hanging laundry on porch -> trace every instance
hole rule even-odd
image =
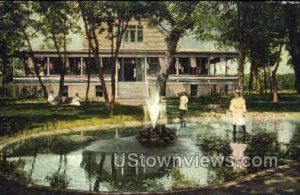
[[[191,74],[196,74],[197,71],[196,70],[197,66],[197,62],[195,57],[191,57],[193,58],[190,58],[190,64],[192,71],[191,69]]]
[[[191,57],[193,58],[190,58],[190,64],[191,68],[196,68],[197,66],[196,58],[195,57]]]
[[[220,60],[220,68],[222,68],[222,69],[226,67],[226,61],[224,57],[221,57]]]
[[[121,68],[120,63],[117,59],[116,63],[117,69],[120,69]]]

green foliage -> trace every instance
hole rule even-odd
[[[226,167],[218,167],[214,168],[215,172],[215,177],[209,182],[212,183],[222,183],[227,181],[231,181],[246,175],[247,173],[247,171],[237,171],[232,168],[233,167],[228,167],[224,166]]]
[[[277,144],[276,146],[276,133],[266,132],[259,132],[251,136],[250,141],[244,153],[245,155],[250,157],[250,159],[254,159],[253,158],[258,156],[262,159],[267,156],[276,156],[279,160],[280,150]],[[253,171],[257,171],[266,168],[265,166],[254,167],[250,165],[247,169],[252,172]]]
[[[295,74],[280,74],[275,77],[277,77],[278,87],[279,90],[293,90],[294,88],[295,78]],[[246,74],[244,78],[244,89],[248,89],[249,81],[249,74]],[[261,83],[261,84],[263,88],[267,87],[267,89],[270,89],[270,79],[268,75],[267,77],[267,86],[264,86],[264,83]],[[255,79],[253,84],[255,87],[257,82]],[[261,78],[263,76],[261,72],[260,74]]]
[[[174,188],[179,188],[196,187],[197,185],[197,183],[195,182],[193,182],[185,178],[180,172],[177,168],[174,168],[170,170],[170,174],[174,180],[175,181],[173,185]]]
[[[58,45],[62,49],[64,40],[64,35],[67,35],[71,32],[79,32],[80,28],[77,23],[79,18],[78,10],[76,7],[77,5],[73,2],[56,1],[54,2],[43,2],[39,1],[41,2],[36,2],[33,6],[34,11],[39,15],[36,18],[36,22],[34,26],[36,30],[40,31],[46,38],[46,40],[50,40],[55,41],[52,39],[57,39]]]
[[[61,173],[59,172],[55,172],[50,175],[46,176],[45,180],[46,179],[49,183],[50,181],[50,186],[53,187],[65,189],[67,188],[70,182],[70,179],[65,172]]]
[[[4,158],[5,159],[1,159],[0,164],[0,171],[1,173],[11,177],[21,182],[26,183],[32,183],[32,181],[31,177],[28,173],[23,170],[24,166],[24,162],[22,161],[8,161]]]

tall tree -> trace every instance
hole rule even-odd
[[[39,67],[38,67],[36,61],[35,63],[35,58],[31,42],[31,39],[38,36],[37,35],[36,30],[33,28],[38,28],[34,19],[32,19],[32,15],[34,14],[34,3],[32,2],[10,2],[11,5],[15,5],[15,9],[18,10],[18,14],[19,14],[18,20],[21,25],[21,31],[26,41],[26,43],[28,47],[28,52],[29,56],[32,60],[32,61],[34,68],[35,75],[37,76],[38,80],[43,91],[43,95],[45,99],[48,95],[46,87],[44,84],[42,79],[41,79]]]
[[[66,71],[67,56],[66,55],[67,45],[68,39],[67,41],[67,36],[72,32],[77,32],[79,29],[77,22],[79,15],[76,13],[77,11],[75,2],[57,1],[40,1],[35,3],[35,12],[39,14],[38,22],[36,28],[38,30],[45,36],[46,40],[52,40],[53,43],[58,56],[58,61],[60,69],[60,74],[59,91],[58,96],[62,96],[63,92],[64,82],[64,78]]]
[[[104,9],[106,12],[105,22],[107,26],[108,37],[111,42],[111,62],[112,66],[111,73],[111,89],[112,93],[111,100],[111,107],[113,111],[114,109],[115,100],[116,94],[116,76],[117,72],[116,71],[117,63],[121,45],[123,41],[124,35],[127,29],[129,22],[133,19],[139,20],[142,18],[146,18],[151,12],[149,4],[145,2],[141,1],[134,1],[136,2],[126,1],[117,2],[111,1],[107,1],[104,5]]]
[[[300,94],[300,27],[299,23],[300,19],[300,5],[291,2],[287,2],[284,6],[285,14],[285,21],[289,39],[289,44],[287,45],[287,49],[288,49],[291,56],[293,66],[295,73],[295,78],[296,76],[295,83],[295,88],[298,94],[299,92]]]
[[[199,11],[200,9],[196,9],[198,2],[194,1],[163,1],[161,2],[152,2],[151,6],[154,11],[151,15],[150,20],[153,25],[161,25],[165,26],[168,31],[168,34],[165,40],[166,44],[166,50],[167,48],[165,59],[165,64],[161,68],[160,72],[157,78],[160,90],[160,95],[165,97],[166,93],[166,88],[167,82],[170,72],[170,67],[175,65],[175,59],[174,57],[176,53],[177,46],[180,39],[186,32],[193,29],[195,21],[193,16],[197,10]],[[205,4],[204,2],[201,4]]]
[[[109,96],[104,77],[104,72],[103,67],[100,63],[100,58],[99,54],[100,50],[99,38],[98,34],[102,33],[104,31],[103,26],[105,19],[103,14],[104,12],[103,2],[91,2],[85,1],[87,2],[78,1],[78,3],[83,21],[84,23],[85,31],[87,39],[95,60],[95,64],[97,68],[98,66],[99,71],[98,76],[100,80],[101,86],[103,90],[103,92],[105,103],[105,107],[108,114],[112,114],[112,110],[110,104]]]
[[[273,102],[278,102],[278,87],[276,78],[276,74],[281,60],[281,52],[283,47],[286,42],[286,31],[284,25],[283,8],[280,3],[275,3],[255,2],[257,3],[252,3],[247,6],[248,13],[246,17],[246,22],[248,30],[247,36],[249,41],[246,43],[248,49],[246,55],[250,59],[251,63],[251,70],[254,70],[257,85],[257,89],[260,94],[264,91],[260,85],[261,81],[258,72],[259,68],[264,70],[264,83],[265,93],[267,88],[266,80],[266,67],[273,67],[272,76],[272,82]],[[252,74],[252,71],[249,72]]]
[[[247,13],[247,4],[243,2],[217,2],[214,8],[207,13],[209,17],[197,21],[195,28],[195,33],[198,38],[203,39],[209,40],[213,40],[217,41],[220,45],[225,47],[230,46],[234,47],[239,52],[238,71],[238,87],[243,95],[244,65],[246,57],[247,47],[247,40],[248,42],[247,34],[249,30],[247,27],[246,19]]]
[[[2,92],[2,101],[6,97],[7,85],[12,75],[11,67],[11,63],[12,59],[18,56],[24,45],[23,38],[24,38],[21,31],[22,27],[18,21],[19,17],[19,12],[15,8],[14,4],[10,4],[9,2],[0,2],[0,23],[1,27],[0,40],[0,68],[2,80],[2,84],[1,88]]]
[[[116,67],[119,53],[121,45],[123,41],[124,34],[126,31],[129,23],[133,18],[138,20],[147,16],[149,12],[149,3],[139,1],[135,2],[125,1],[120,2],[108,1],[103,1],[101,2],[78,2],[80,7],[81,13],[84,21],[86,33],[89,43],[90,44],[95,57],[96,63],[99,68],[99,76],[102,87],[104,92],[104,96],[107,112],[111,115],[113,115],[114,107],[115,103],[116,89]],[[103,40],[99,40],[99,34],[105,32],[109,35],[107,37],[111,42],[111,99],[108,95],[103,73],[104,73],[103,67],[100,64],[99,59],[100,61],[99,51],[100,47],[99,42]]]

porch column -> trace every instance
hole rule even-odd
[[[83,58],[81,56],[80,61],[80,76],[83,76]]]
[[[47,57],[46,70],[47,68],[47,76],[51,75],[50,74],[50,59],[51,58]]]
[[[209,56],[207,61],[208,65],[208,75],[210,76],[211,75],[210,72],[210,58]]]
[[[149,89],[147,75],[147,70],[149,66],[148,62],[147,61],[147,57],[144,58],[145,73],[145,79],[146,87],[147,97],[149,97]]]
[[[228,63],[226,59],[225,60],[225,76],[227,76],[228,72]]]
[[[176,58],[176,66],[175,64],[176,71],[176,75],[179,75],[179,58]]]
[[[145,77],[144,75],[145,83],[147,80],[147,74],[148,64],[146,56],[144,59],[144,73]]]

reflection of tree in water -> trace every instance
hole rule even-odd
[[[20,157],[17,159],[7,159],[7,155],[4,151],[2,154],[1,152],[0,165],[0,172],[5,175],[9,176],[17,180],[28,183],[32,183],[32,180],[30,175],[24,171],[24,168],[26,164],[26,160],[22,159],[22,157]]]
[[[198,134],[197,139],[197,145],[199,146],[201,151],[202,151],[204,156],[211,157],[223,156],[225,158],[224,159],[232,154],[232,150],[230,146],[230,142],[227,136],[223,138],[215,133],[212,132],[208,130]],[[240,175],[244,173],[241,172],[239,173],[232,168],[234,167],[228,166],[230,162],[223,161],[221,165],[222,166],[213,166],[212,161],[207,168],[208,173],[207,176],[207,182],[211,184],[211,183],[215,183],[227,181],[235,179]]]
[[[65,154],[61,154],[60,157],[59,163],[58,170],[50,175],[46,176],[46,178],[45,179],[50,182],[50,186],[52,187],[63,188],[63,189],[67,188],[70,182],[70,178],[67,176],[66,169],[67,161],[67,157]]]
[[[130,167],[125,164],[124,166],[120,167],[116,167],[114,162],[116,157],[114,153],[103,153],[87,151],[83,151],[82,156],[82,161],[80,165],[85,171],[86,175],[88,181],[90,186],[90,190],[98,191],[105,190],[119,191],[126,190],[126,191],[147,190],[147,186],[152,179],[164,177],[168,171],[166,167],[162,168],[157,167],[155,168],[144,168],[140,166],[138,167]],[[106,189],[101,188],[101,184],[105,184]]]
[[[250,159],[260,157],[263,162],[264,157],[269,156],[274,156],[278,159],[279,159],[280,153],[280,149],[278,144],[277,143],[277,136],[276,132],[269,132],[261,131],[254,134],[252,135],[246,149],[244,153],[245,155],[250,157]],[[251,172],[255,172],[270,167],[264,167],[263,163],[262,165],[258,167],[254,167],[253,164],[249,164],[251,165],[246,169]],[[249,163],[253,162],[251,159]],[[254,162],[255,164],[258,162]]]
[[[293,135],[291,139],[287,150],[287,154],[294,160],[300,161],[300,124],[298,123]]]

